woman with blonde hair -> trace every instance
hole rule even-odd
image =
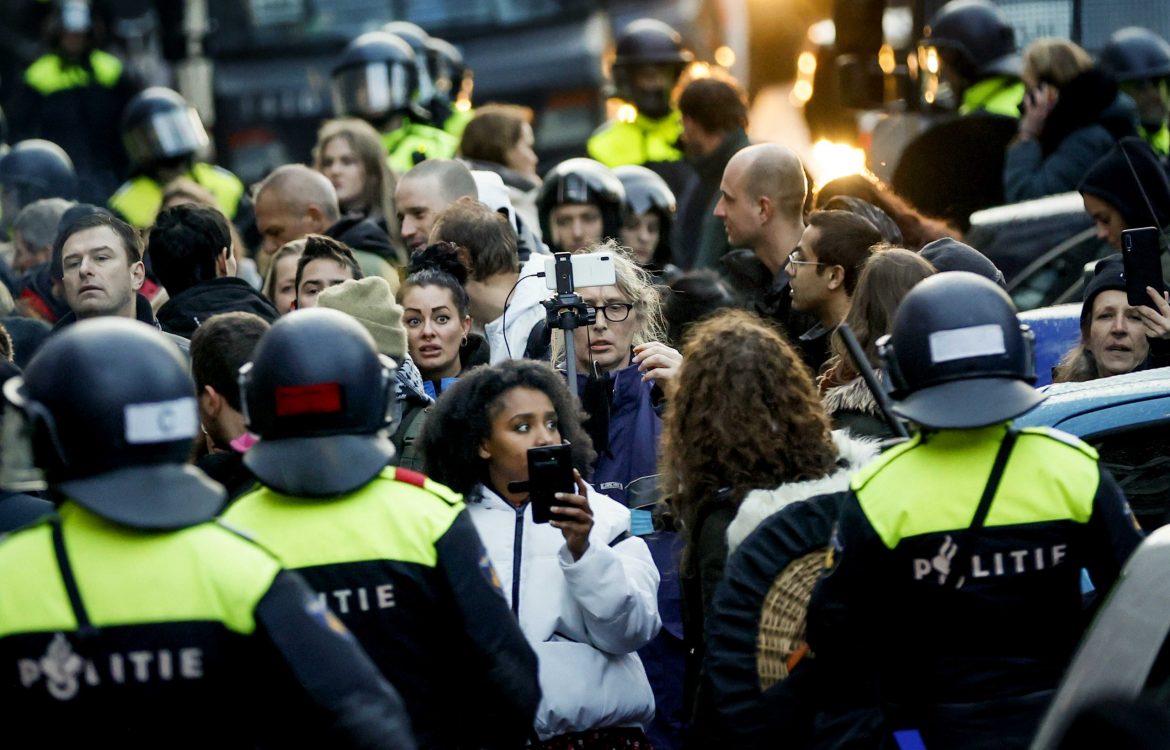
[[[1074,190],[1093,164],[1106,155],[1120,138],[1137,133],[1137,112],[1132,100],[1122,94],[1114,80],[1095,66],[1091,57],[1085,50],[1069,40],[1056,38],[1041,38],[1032,42],[1024,51],[1022,78],[1027,88],[1017,134],[1005,155],[1004,178],[1005,197],[1011,203]]]
[[[875,445],[832,432],[812,379],[795,349],[772,327],[747,311],[727,311],[696,325],[689,334],[673,392],[665,414],[661,467],[665,494],[682,525],[686,546],[681,560],[686,639],[690,656],[687,681],[697,735],[711,742],[728,727],[716,730],[710,723],[722,697],[700,673],[709,634],[707,626],[717,614],[712,602],[731,549],[773,514],[818,495],[847,488],[850,474],[877,454]],[[828,542],[827,526],[823,537],[809,540],[822,546]],[[712,654],[711,658],[726,658],[728,653]]]
[[[405,250],[402,246],[394,198],[396,180],[387,163],[385,150],[377,131],[365,121],[353,118],[327,120],[319,129],[317,143],[313,150],[313,167],[327,177],[335,188],[342,214],[371,219],[389,236],[400,264],[405,264]]]
[[[262,289],[263,295],[273,303],[279,314],[284,315],[292,310],[296,299],[295,279],[298,262],[305,249],[306,240],[302,238],[285,244],[274,253],[265,277]]]

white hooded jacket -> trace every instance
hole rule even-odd
[[[501,583],[505,595],[539,660],[539,682],[543,693],[534,726],[541,740],[571,732],[608,727],[639,726],[653,718],[654,700],[642,663],[635,652],[657,634],[661,624],[657,606],[658,571],[643,540],[629,535],[630,510],[589,487],[588,498],[594,519],[589,547],[579,560],[573,561],[560,530],[546,524],[534,524],[529,505],[518,510],[483,486],[469,496],[467,507]]]

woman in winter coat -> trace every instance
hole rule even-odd
[[[636,651],[655,635],[660,625],[656,599],[659,576],[644,541],[629,534],[629,509],[596,491],[576,473],[577,492],[559,494],[553,512],[563,518],[535,524],[526,493],[513,484],[528,481],[527,450],[569,441],[575,466],[587,473],[593,451],[580,423],[581,416],[561,376],[546,364],[528,360],[510,360],[495,366],[478,368],[462,376],[438,401],[425,426],[421,442],[428,474],[463,494],[489,558],[480,562],[486,576],[499,576],[502,591],[539,659],[539,680],[543,694],[534,729],[534,748],[593,748],[600,750],[650,747],[641,728],[654,714],[654,698]]]
[[[902,299],[916,283],[935,273],[935,268],[918,254],[902,248],[889,248],[874,252],[864,262],[845,322],[855,334],[872,367],[879,368],[876,340],[891,331],[894,313]],[[893,432],[883,418],[875,399],[854,365],[839,333],[835,331],[830,344],[832,355],[821,381],[824,407],[835,429],[844,429],[859,437],[889,438]]]
[[[688,691],[694,707],[692,747],[713,747],[722,733],[713,729],[708,684],[700,672],[713,593],[723,574],[728,552],[728,532],[747,497],[755,490],[774,488],[787,483],[821,480],[840,471],[841,449],[834,440],[811,377],[795,350],[776,330],[751,313],[728,310],[696,325],[688,335],[681,368],[665,415],[662,466],[664,491],[682,524],[686,542],[682,565],[686,638],[693,657],[688,664]]]
[[[1043,37],[1031,43],[1025,51],[1022,78],[1028,88],[1016,138],[1006,151],[1004,173],[1005,198],[1011,203],[1074,190],[1091,166],[1109,151],[1119,138],[1137,133],[1137,112],[1132,100],[1120,92],[1115,81],[1095,67],[1087,52],[1069,40]]]

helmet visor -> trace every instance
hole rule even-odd
[[[378,62],[344,69],[335,73],[332,79],[332,95],[335,114],[372,118],[382,117],[408,109],[414,93],[411,89],[409,72],[402,64]]]
[[[197,113],[192,106],[152,114],[144,121],[130,128],[125,134],[126,149],[137,164],[146,164],[167,159],[195,154],[208,146],[209,138]]]

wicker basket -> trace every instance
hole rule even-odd
[[[794,560],[777,575],[763,602],[757,639],[757,668],[761,691],[765,691],[777,682],[786,678],[790,670],[789,661],[794,653],[806,649],[806,625],[807,609],[813,588],[824,567],[826,549],[821,549]]]

